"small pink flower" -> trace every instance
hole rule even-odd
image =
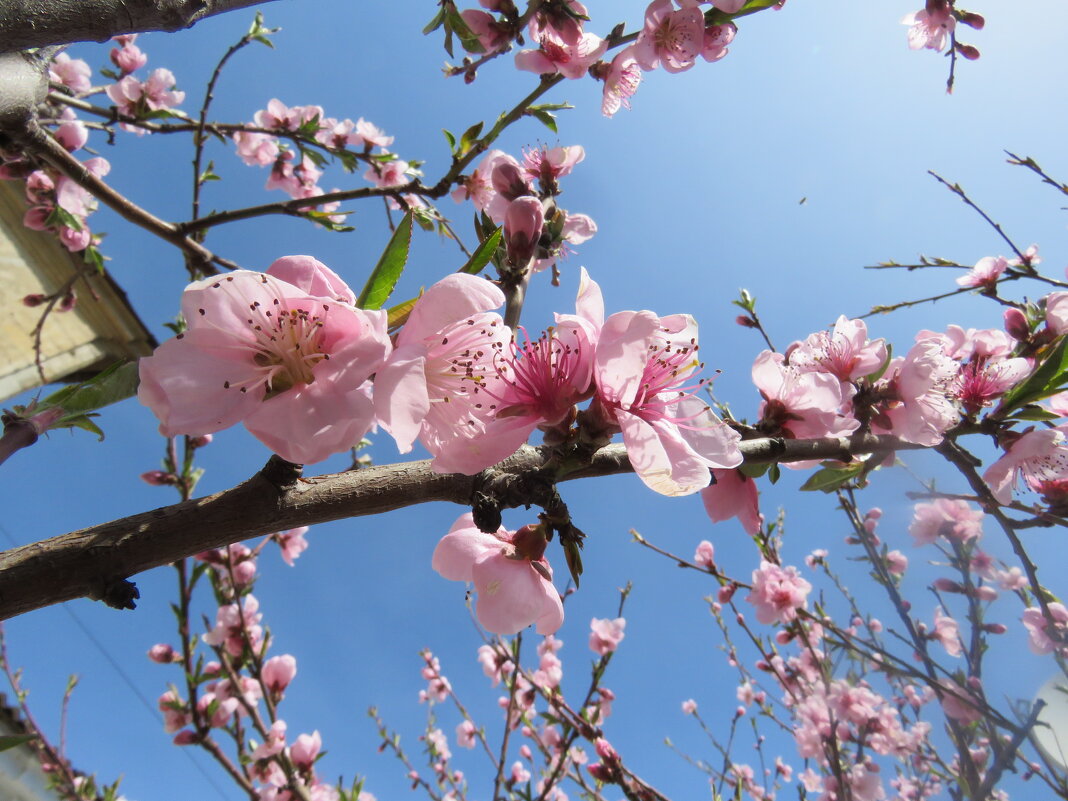
[[[540,46],[538,50],[522,50],[516,54],[515,64],[518,69],[541,74],[561,74],[570,79],[577,79],[583,77],[591,65],[600,59],[607,48],[607,42],[593,34],[585,33],[574,43],[568,43],[560,39],[552,31],[546,31],[536,40]]]
[[[914,50],[928,48],[939,52],[944,49],[950,35],[954,30],[956,22],[949,4],[943,1],[941,2],[928,2],[927,8],[907,15],[901,20],[902,24],[909,25],[908,38],[909,48]]]
[[[180,661],[181,657],[174,649],[171,645],[163,643],[152,646],[147,653],[150,660],[160,664],[165,664]]]
[[[790,366],[801,372],[829,373],[843,382],[849,382],[865,377],[879,370],[886,363],[887,351],[884,340],[880,339],[872,341],[868,339],[866,324],[861,320],[851,320],[842,315],[837,320],[831,332],[822,331],[812,334],[802,342],[795,343],[786,350]]]
[[[1011,503],[1013,490],[1021,477],[1027,487],[1050,501],[1062,501],[1068,488],[1068,444],[1066,440],[1064,426],[1050,429],[1038,429],[1027,432],[1014,442],[1003,456],[988,468],[983,477],[998,501],[1003,504]]]
[[[886,557],[887,569],[893,576],[903,576],[908,567],[908,558],[898,550],[894,550],[887,553]]]
[[[696,7],[675,10],[670,0],[653,0],[646,10],[644,26],[635,44],[635,57],[643,69],[652,70],[661,65],[669,72],[675,73],[690,69],[704,48],[704,17],[702,11]]]
[[[471,720],[466,719],[456,726],[456,739],[458,747],[472,749],[476,746],[477,728]]]
[[[311,735],[305,734],[299,735],[290,747],[290,757],[296,769],[305,772],[310,771],[321,749],[322,744],[321,735],[317,729]]]
[[[920,503],[915,506],[913,520],[908,529],[914,540],[914,545],[919,546],[934,543],[939,535],[963,543],[981,537],[984,514],[981,510],[973,509],[966,501],[940,498],[930,503]]]
[[[1028,608],[1023,612],[1022,621],[1028,632],[1030,649],[1037,654],[1047,654],[1053,652],[1055,648],[1064,649],[1064,644],[1068,639],[1068,609],[1062,604],[1058,602],[1049,602],[1047,607],[1051,616],[1056,634],[1056,640],[1050,636],[1050,629],[1049,624],[1041,608],[1037,607]]]
[[[493,633],[511,635],[534,623],[539,634],[551,634],[558,630],[563,621],[563,607],[558,593],[552,583],[552,570],[543,555],[545,543],[544,536],[536,526],[527,526],[514,533],[501,528],[494,535],[479,531],[469,513],[458,518],[449,532],[437,545],[432,560],[432,567],[446,579],[461,581],[473,581],[477,592],[476,615],[483,626]]]
[[[935,613],[935,629],[931,636],[942,644],[949,656],[956,657],[961,656],[962,648],[959,632],[959,627],[955,619],[945,614],[941,607],[937,607]]]
[[[715,570],[714,551],[714,547],[712,543],[706,540],[701,540],[698,545],[693,558],[694,563],[709,570]]]
[[[158,698],[158,708],[163,715],[165,732],[172,733],[177,731],[190,723],[192,718],[187,706],[178,696],[174,690],[169,690]]]
[[[596,654],[603,656],[616,650],[620,642],[624,637],[625,619],[621,617],[614,619],[591,619],[591,633],[589,641],[589,647]]]
[[[611,117],[622,108],[630,109],[630,99],[639,88],[642,78],[642,70],[637,61],[634,47],[630,46],[619,52],[612,61],[604,78],[602,109],[604,116]]]
[[[115,37],[113,41],[120,46],[112,48],[109,54],[110,60],[120,71],[123,76],[127,75],[143,67],[147,63],[148,57],[134,43],[138,34],[128,34]]]
[[[796,619],[798,611],[806,606],[806,597],[812,588],[811,584],[801,577],[797,569],[791,566],[784,569],[778,565],[762,560],[760,568],[752,573],[753,587],[745,599],[756,608],[757,619],[764,624],[770,624],[775,622],[788,623]]]
[[[696,713],[698,706],[695,700],[690,699],[683,701],[681,706],[683,714],[689,715],[693,715]]]
[[[277,697],[282,695],[295,676],[297,671],[296,658],[287,654],[272,657],[265,662],[261,673],[261,677],[266,689]]]
[[[273,535],[281,550],[281,555],[286,564],[292,567],[299,556],[309,546],[304,536],[308,532],[309,527],[304,526],[281,532]]]
[[[1003,256],[996,257],[985,257],[979,260],[968,274],[957,279],[956,283],[962,287],[979,288],[986,288],[994,286],[1009,264]]]
[[[92,88],[91,78],[92,72],[87,62],[81,59],[73,59],[67,52],[59,52],[49,66],[49,76],[52,81],[62,84],[76,94],[90,92]]]

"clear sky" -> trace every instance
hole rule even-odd
[[[926,173],[929,169],[963,185],[1023,248],[1036,241],[1052,275],[1066,262],[1063,199],[1024,170],[1005,165],[1003,149],[1035,157],[1052,175],[1067,178],[1063,2],[975,0],[988,26],[963,35],[983,51],[980,61],[959,63],[955,94],[944,93],[949,62],[930,51],[910,52],[899,19],[915,9],[909,1],[791,0],[783,10],[745,19],[727,58],[680,75],[650,73],[627,111],[608,121],[600,115],[600,87],[591,80],[564,83],[547,98],[577,106],[560,114],[559,138],[531,119],[513,127],[500,142],[510,153],[535,144],[583,144],[588,157],[565,182],[562,206],[594,217],[600,232],[564,264],[561,289],[535,279],[523,321],[535,331],[572,306],[580,264],[602,285],[608,312],[639,308],[697,316],[706,365],[724,371],[715,388],[740,417],[754,416],[759,399],[747,376],[760,338],[735,324],[731,299],[747,287],[780,348],[848,314],[952,289],[953,273],[864,272],[863,265],[935,255],[969,263],[1008,251],[992,230]],[[321,773],[368,776],[366,788],[384,800],[409,793],[402,766],[375,752],[377,736],[364,711],[374,703],[416,755],[426,709],[417,705],[421,647],[431,648],[479,724],[498,730],[496,698],[474,662],[479,639],[467,617],[463,588],[430,570],[431,551],[462,508],[431,505],[316,527],[296,568],[288,568],[270,548],[260,560],[259,598],[279,652],[296,654],[300,670],[282,709],[292,734],[319,729],[328,752]],[[678,704],[692,696],[709,722],[725,723],[735,707],[735,675],[725,666],[719,635],[702,600],[714,585],[630,543],[629,528],[686,557],[700,539],[711,539],[729,572],[745,576],[759,557],[735,520],[712,527],[696,497],[667,500],[625,476],[566,485],[563,493],[587,539],[583,588],[566,602],[565,688],[584,688],[591,655],[586,645],[590,617],[615,617],[618,587],[633,581],[626,636],[605,682],[619,697],[605,731],[633,768],[671,796],[704,798],[706,779],[662,745],[665,735],[697,758],[715,757]],[[237,56],[219,84],[213,118],[245,122],[273,96],[290,105],[319,103],[331,117],[368,118],[396,138],[393,148],[403,159],[421,159],[433,181],[449,158],[440,128],[457,131],[512,106],[536,80],[502,59],[485,68],[472,86],[441,77],[442,41],[418,33],[435,10],[432,2],[281,1],[262,6],[268,26],[281,26],[274,51],[255,45]],[[69,754],[77,766],[107,780],[122,774],[128,798],[152,801],[241,797],[204,756],[175,748],[138,697],[154,701],[179,674],[144,658],[151,644],[175,641],[168,604],[174,592],[173,570],[161,569],[135,578],[143,596],[137,612],[117,612],[86,600],[26,615],[7,624],[9,654],[25,671],[34,711],[54,733],[67,674],[82,676],[69,720]],[[163,446],[150,412],[131,401],[104,412],[102,444],[82,432],[54,434],[4,465],[2,536],[19,545],[173,502],[171,491],[145,486],[137,475],[157,467]],[[355,233],[334,235],[282,217],[238,223],[210,234],[208,246],[246,267],[263,269],[281,255],[311,253],[358,287],[387,239],[381,203],[350,204]],[[112,162],[111,184],[164,219],[188,218],[191,150],[186,139],[119,134],[113,148],[98,136],[92,144]],[[102,210],[94,218],[113,272],[156,335],[176,312],[185,274],[178,253]],[[145,35],[139,41],[154,67],[172,69],[193,113],[217,57],[249,27],[250,10],[214,18],[178,35]],[[830,549],[835,566],[848,572],[844,522],[828,497],[793,492],[805,476],[789,475],[762,497],[766,516],[786,506],[785,560],[797,564],[814,548]],[[1000,311],[965,296],[868,322],[902,354],[920,328],[1000,326]],[[202,452],[201,495],[230,487],[257,471],[270,455],[262,445],[235,428]],[[222,180],[207,187],[207,205],[221,209],[284,199],[264,192],[265,171],[244,166],[226,145],[210,151]],[[907,473],[899,468],[876,475],[867,503],[885,509],[882,536],[911,555]],[[462,263],[454,247],[418,232],[398,296],[409,297]],[[602,34],[624,18],[632,30],[646,4],[629,0],[589,0],[592,30]],[[1053,668],[1026,657],[1012,666],[1011,695],[1028,698]],[[453,750],[478,799],[488,797],[485,756]],[[466,236],[472,209],[444,200],[440,207]],[[320,182],[327,188],[363,185],[336,168]],[[99,67],[107,48],[85,45],[70,51]],[[398,459],[384,433],[372,452],[378,464]],[[909,456],[910,466],[928,476],[935,461]],[[533,519],[517,511],[505,520],[512,528]],[[1009,603],[1001,618],[1012,626],[1020,611]],[[450,711],[440,721],[450,737],[457,720]],[[308,472],[344,468],[341,457]],[[800,768],[791,743],[782,755]]]

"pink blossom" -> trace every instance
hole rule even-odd
[[[918,341],[901,361],[896,360],[887,372],[898,402],[886,411],[885,418],[890,424],[892,433],[907,441],[932,447],[940,443],[944,432],[956,424],[960,416],[958,409],[950,399],[959,371],[959,364],[946,353],[951,344],[945,336],[936,336]]]
[[[908,559],[903,553],[898,550],[892,550],[886,554],[887,569],[893,576],[903,576],[908,567]]]
[[[456,737],[457,745],[462,748],[473,749],[476,745],[477,728],[471,720],[466,719],[456,726]]]
[[[693,715],[696,713],[698,706],[696,702],[692,699],[688,699],[682,702],[682,713],[688,715]]]
[[[446,760],[450,759],[452,755],[445,734],[439,729],[434,729],[425,736],[427,742],[431,749],[433,755],[442,760]]]
[[[720,60],[728,54],[729,48],[737,32],[737,27],[731,23],[705,27],[701,57],[710,63]],[[724,4],[728,0],[719,0],[719,4]],[[738,0],[729,0],[733,3],[740,1]],[[746,0],[739,0],[744,4]]]
[[[294,163],[295,155],[292,150],[281,151],[272,167],[265,185],[266,190],[280,189],[294,198],[308,198],[323,194],[317,183],[322,174],[309,157],[304,156],[299,164]]]
[[[250,432],[283,458],[296,463],[317,462],[358,442],[373,424],[373,407],[362,385],[381,366],[390,350],[385,312],[360,310],[333,298],[308,294],[284,278],[295,273],[294,256],[277,260],[265,274],[239,270],[219,279],[209,278],[190,285],[183,294],[182,309],[189,329],[182,335],[163,344],[153,356],[141,360],[139,399],[156,413],[164,436],[209,434],[242,421]],[[335,274],[316,262],[316,266],[340,283]]]
[[[266,741],[255,748],[252,754],[253,760],[264,760],[281,752],[285,746],[285,738],[287,727],[285,720],[276,720],[272,724],[268,732]]]
[[[568,43],[558,38],[553,32],[547,30],[536,40],[540,46],[538,50],[523,50],[516,53],[515,64],[518,69],[541,74],[561,74],[570,79],[577,79],[583,77],[591,65],[600,59],[607,48],[607,42],[594,34],[584,33],[575,43]]]
[[[536,252],[544,221],[544,211],[541,200],[528,196],[519,198],[511,202],[506,213],[503,228],[503,238],[508,259],[516,269],[526,269]]]
[[[764,624],[770,624],[775,622],[788,623],[796,619],[798,611],[806,606],[806,597],[812,588],[811,584],[801,577],[796,568],[792,567],[784,568],[762,559],[760,568],[752,573],[753,587],[745,599],[756,608],[757,619]]]
[[[267,690],[277,697],[281,696],[296,675],[297,669],[296,659],[291,655],[287,654],[272,657],[264,663],[261,673],[261,678]]]
[[[295,561],[308,546],[304,536],[308,531],[309,527],[303,526],[291,530],[283,531],[273,535],[280,548],[283,561],[290,566],[294,566]]]
[[[137,117],[149,112],[174,108],[184,101],[186,93],[175,89],[176,81],[172,71],[161,68],[153,71],[145,82],[141,82],[129,74],[107,88],[106,93],[122,114]],[[130,128],[136,132],[144,129]]]
[[[383,162],[374,162],[364,174],[364,178],[381,188],[387,188],[403,186],[409,183],[410,179],[407,173],[410,168],[409,163],[398,158],[393,158]],[[389,155],[385,153],[381,155]]]
[[[49,77],[51,81],[62,84],[76,94],[88,93],[92,88],[91,76],[92,72],[87,62],[81,59],[73,59],[67,52],[60,52],[53,59],[49,67]]]
[[[622,108],[630,109],[630,99],[637,91],[642,79],[642,70],[637,60],[634,47],[630,46],[619,52],[611,62],[604,76],[604,85],[602,105],[603,116],[611,117]]]
[[[1065,440],[1065,427],[1031,430],[1015,441],[1004,455],[988,468],[983,477],[998,501],[1003,504],[1011,503],[1013,490],[1021,477],[1028,488],[1051,501],[1062,500],[1068,487],[1068,444]]]
[[[937,682],[940,689],[938,694],[943,710],[947,717],[954,719],[963,725],[969,725],[981,719],[982,713],[979,707],[981,702],[974,693],[957,683],[951,679],[942,679]]]
[[[981,288],[986,288],[994,286],[1009,264],[1003,256],[996,257],[985,257],[979,260],[968,274],[955,280],[960,287]]]
[[[843,387],[843,383],[831,374],[812,372],[802,372],[785,363],[785,356],[765,349],[755,360],[752,369],[752,379],[764,399],[759,410],[762,425],[772,434],[783,432],[793,438],[814,438],[849,435],[859,426],[859,421],[840,412],[853,393],[852,386]]]
[[[226,698],[218,698],[214,692],[205,692],[197,701],[197,711],[200,717],[206,721],[207,725],[216,728],[222,728],[228,726],[240,707],[240,703],[237,698],[232,697]]]
[[[289,754],[295,768],[300,771],[305,772],[310,771],[321,749],[322,744],[321,735],[317,729],[311,735],[305,734],[299,735],[289,749]]]
[[[1046,297],[1045,309],[1046,313],[1045,317],[1048,329],[1058,336],[1068,333],[1068,292],[1053,292]]]
[[[116,42],[119,46],[111,49],[109,55],[111,61],[120,71],[123,76],[127,75],[143,67],[147,62],[148,58],[135,43],[138,34],[127,34],[114,37],[112,41]]]
[[[510,774],[512,783],[523,784],[530,781],[531,775],[529,771],[524,766],[521,761],[517,761],[512,765]]]
[[[698,361],[697,324],[689,315],[673,315],[661,318],[648,311],[626,311],[610,315],[599,332],[594,371],[599,403],[608,420],[621,428],[629,459],[641,480],[653,490],[671,496],[695,493],[709,483],[709,468],[732,468],[743,461],[737,446],[740,436],[716,417],[708,405],[697,397],[697,393],[708,381],[694,379],[702,364]]]
[[[55,136],[58,142],[67,150],[72,152],[85,146],[88,140],[88,130],[85,124],[76,118],[74,110],[68,107],[61,112],[60,117],[63,121],[55,131]]]
[[[1023,612],[1022,621],[1028,632],[1030,649],[1037,654],[1047,654],[1052,652],[1056,649],[1063,649],[1068,637],[1068,608],[1058,602],[1050,602],[1046,605],[1052,618],[1055,634],[1054,638],[1050,636],[1050,625],[1042,609],[1038,607],[1030,607]]]
[[[269,134],[253,132],[237,131],[231,134],[236,146],[238,155],[246,165],[263,167],[274,164],[278,159],[280,152],[277,139]]]
[[[948,655],[954,657],[960,657],[962,650],[958,625],[954,618],[944,614],[942,607],[937,607],[935,613],[935,629],[930,637],[939,641],[945,649]]]
[[[944,49],[949,36],[953,32],[956,22],[949,4],[944,2],[927,3],[927,9],[908,14],[901,20],[902,24],[909,25],[908,38],[909,48],[914,50],[928,48],[939,52]]]
[[[759,500],[755,481],[737,469],[712,469],[713,483],[700,491],[706,512],[713,522],[721,522],[736,516],[747,534],[753,535],[760,531],[763,521],[763,516],[759,510]]]
[[[620,642],[624,637],[625,619],[621,617],[614,619],[591,619],[591,632],[589,640],[589,647],[596,654],[603,656],[616,650]]]
[[[192,717],[187,706],[179,697],[174,690],[168,690],[158,698],[158,707],[164,718],[164,730],[168,733],[173,733],[192,722]]]
[[[288,107],[278,99],[272,99],[268,102],[266,110],[257,111],[253,118],[257,126],[263,128],[296,131],[304,125],[323,118],[325,113],[320,106],[300,106]]]
[[[920,503],[914,507],[914,517],[908,529],[916,546],[934,543],[939,535],[963,543],[981,537],[984,512],[974,509],[965,501],[942,498],[938,498],[931,503]]]
[[[952,386],[953,394],[968,414],[977,414],[982,408],[991,405],[993,399],[1003,394],[1028,376],[1032,369],[1031,360],[1024,358],[987,357],[976,352],[966,365],[961,366],[956,382]]]
[[[252,595],[246,595],[240,602],[223,605],[217,611],[216,623],[213,629],[201,637],[206,644],[224,648],[232,656],[241,656],[246,648],[246,642],[255,650],[262,639],[263,628],[258,624],[263,615],[258,612],[258,600]]]
[[[437,545],[432,560],[432,567],[446,579],[461,581],[473,581],[477,592],[476,615],[483,626],[493,633],[511,635],[532,624],[539,634],[551,634],[558,630],[563,621],[563,607],[558,593],[552,583],[552,571],[543,554],[545,543],[544,536],[538,527],[527,526],[516,532],[509,532],[502,527],[494,535],[481,532],[474,524],[472,516],[468,513],[458,518],[448,533]]]
[[[715,569],[714,552],[714,547],[712,543],[706,540],[701,540],[697,547],[693,559],[694,563],[705,568],[710,571]]]
[[[497,313],[488,311],[503,304],[504,294],[483,278],[460,273],[448,276],[430,287],[418,300],[397,339],[395,351],[375,377],[376,409],[379,420],[395,439],[401,453],[408,453],[417,437],[434,456],[433,470],[474,474],[512,454],[528,437],[530,429],[500,427],[495,437],[485,435],[504,384],[497,371],[501,356],[511,344],[511,333]]]
[[[669,72],[677,73],[691,68],[704,48],[704,15],[698,7],[675,10],[670,0],[653,0],[647,8],[643,28],[635,44],[635,57],[643,69],[652,70],[661,65]]]
[[[532,40],[539,40],[544,34],[550,34],[569,44],[579,44],[583,34],[581,18],[588,16],[587,8],[577,0],[554,0],[556,1],[543,4],[533,15],[528,29]]]
[[[795,343],[787,349],[787,358],[790,366],[802,373],[810,372],[829,373],[843,382],[854,381],[876,372],[886,363],[887,352],[884,340],[880,339],[872,341],[868,340],[866,324],[861,320],[851,320],[842,315],[837,320],[831,332],[821,331],[813,334],[803,341]]]
[[[382,130],[372,123],[360,117],[355,124],[355,128],[349,139],[349,144],[355,147],[362,147],[369,150],[373,147],[386,148],[392,145],[394,141],[394,137],[386,135]]]

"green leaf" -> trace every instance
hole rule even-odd
[[[460,13],[456,10],[454,5],[446,12],[447,22],[447,27],[459,38],[464,50],[470,53],[484,53],[485,49],[476,34],[470,29]]]
[[[777,483],[781,477],[781,469],[778,463],[773,463],[768,472],[769,481],[773,484]]]
[[[443,8],[439,8],[436,14],[428,24],[423,29],[422,34],[427,35],[441,27],[445,20],[445,12]]]
[[[864,469],[864,463],[860,462],[843,468],[831,467],[822,469],[813,474],[801,487],[801,491],[819,491],[830,493],[848,483],[861,474]]]
[[[543,123],[548,128],[555,133],[558,133],[558,128],[556,122],[555,116],[550,112],[539,109],[528,109],[528,114]]]
[[[1024,382],[1018,385],[1004,395],[1001,404],[1001,409],[1010,410],[1030,404],[1058,393],[1068,382],[1068,335],[1061,338],[1041,364]]]
[[[479,137],[483,128],[483,122],[480,121],[466,130],[461,137],[459,148],[457,155],[462,156],[468,152],[473,144]]]
[[[0,735],[0,751],[8,750],[29,742],[36,739],[37,735],[33,734],[23,734],[19,735]]]
[[[58,205],[53,208],[46,221],[46,225],[50,226],[60,224],[78,232],[82,230],[82,223],[80,219]]]
[[[203,184],[208,181],[216,180],[217,181],[222,179],[214,172],[214,161],[209,161],[205,169],[198,178],[198,183]]]
[[[103,273],[104,269],[104,258],[99,249],[93,245],[88,245],[82,252],[83,261],[87,264],[95,268],[98,273]]]
[[[262,12],[257,12],[250,28],[246,35],[250,40],[260,43],[273,49],[274,45],[268,37],[273,34],[281,30],[281,28],[268,28],[263,25],[263,17]]]
[[[447,129],[441,129],[449,145],[451,151],[455,152],[456,148],[456,138],[454,134]]]
[[[133,396],[137,392],[138,382],[138,367],[136,362],[121,362],[112,365],[94,377],[84,382],[64,388],[41,401],[40,407],[61,406],[69,415],[85,414]]]
[[[397,227],[357,300],[356,304],[359,308],[372,310],[381,309],[392,293],[405,266],[409,253],[413,221],[413,213],[409,211]]]
[[[1037,405],[1027,405],[1016,411],[1011,415],[1012,419],[1024,421],[1049,421],[1059,419],[1059,415]]]
[[[316,223],[329,231],[338,232],[349,232],[355,230],[354,226],[346,225],[333,221],[332,217],[338,214],[348,214],[352,212],[327,212],[316,210],[301,212],[301,216]]]
[[[489,263],[496,251],[500,243],[502,236],[502,232],[501,228],[497,228],[482,242],[459,272],[471,274],[478,274]]]

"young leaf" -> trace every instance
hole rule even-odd
[[[373,310],[382,308],[392,293],[407,261],[410,246],[413,220],[413,215],[410,210],[398,225],[395,231],[358,298],[356,304],[359,308]]]
[[[460,39],[463,49],[470,53],[484,53],[485,49],[477,36],[468,26],[462,16],[453,6],[446,12],[447,26]]]
[[[1032,403],[1055,394],[1063,389],[1068,382],[1068,336],[1061,339],[1031,376],[1004,395],[1001,404],[1001,409],[1010,410]]]
[[[466,264],[461,268],[459,272],[474,274],[478,274],[490,261],[499,246],[502,236],[502,230],[498,228],[483,241],[472,255]]]
[[[555,117],[551,112],[540,109],[528,109],[528,114],[534,117],[541,122],[548,128],[555,133],[558,133],[558,129]]]
[[[454,134],[447,129],[442,129],[444,135],[447,140],[451,151],[455,152],[456,148],[456,138]]]
[[[483,122],[480,121],[465,131],[461,137],[459,149],[457,155],[462,156],[468,152],[473,144],[478,138],[483,128]]]
[[[60,406],[70,415],[78,415],[87,413],[133,396],[136,392],[139,381],[137,362],[121,362],[110,366],[94,377],[79,384],[65,387],[41,401],[38,408]]]
[[[388,310],[388,320],[387,325],[390,332],[398,328],[406,322],[411,312],[419,298],[415,297],[403,302],[392,307]]]
[[[861,474],[864,469],[864,463],[860,462],[842,468],[824,468],[813,474],[801,487],[801,491],[814,491],[818,490],[827,493],[833,492],[842,486],[848,483]]]

